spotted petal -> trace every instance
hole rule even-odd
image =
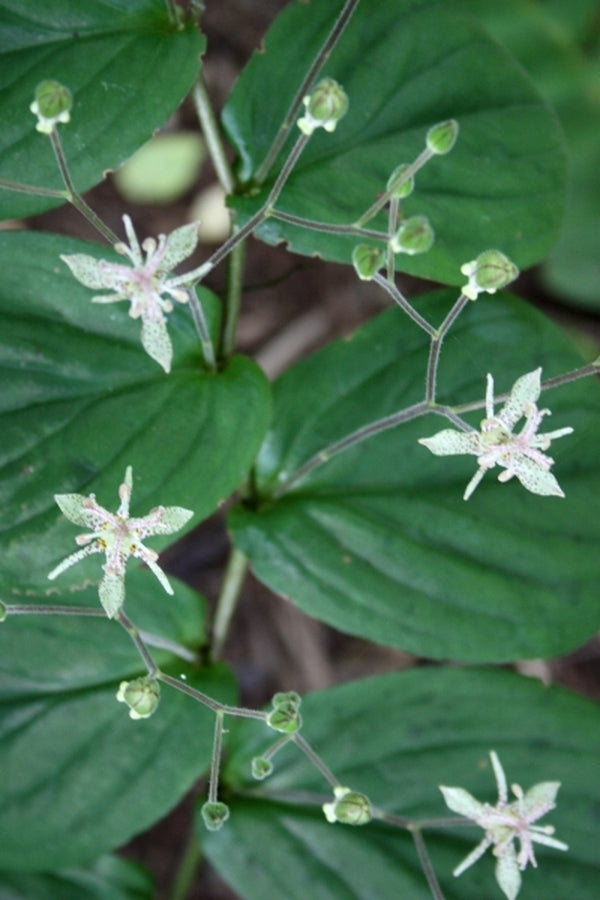
[[[523,454],[513,454],[508,471],[513,473],[524,487],[532,493],[543,496],[550,496],[565,497],[564,493],[554,475],[532,459]],[[506,476],[506,472],[499,476],[500,480],[507,480]]]
[[[506,426],[509,431],[513,431],[515,425],[525,414],[525,409],[528,405],[537,403],[541,390],[541,366],[535,370],[522,376],[514,383],[508,400],[497,417]]]
[[[106,280],[106,274],[105,267],[102,261],[86,254],[73,254],[71,255],[61,255],[61,259],[66,263],[76,280],[85,286],[94,290],[108,287]]]
[[[470,454],[479,455],[481,451],[480,433],[474,431],[462,432],[452,429],[446,429],[441,431],[429,438],[423,438],[419,439],[419,443],[423,445],[436,455],[442,456],[447,455]]]
[[[177,228],[167,236],[165,252],[160,267],[161,271],[166,272],[170,271],[191,255],[197,246],[198,240],[198,222],[194,222]]]
[[[162,313],[159,319],[145,315],[142,316],[142,332],[141,336],[142,344],[147,353],[168,373],[170,371],[173,352],[172,344],[169,336],[166,323]]]

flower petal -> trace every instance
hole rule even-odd
[[[74,254],[72,255],[61,255],[61,259],[66,263],[74,277],[81,283],[87,287],[93,289],[101,289],[113,286],[107,283],[105,266],[102,261],[85,254]]]
[[[99,586],[99,599],[109,619],[114,617],[123,605],[125,598],[125,590],[123,575],[105,574]]]
[[[160,270],[164,272],[170,271],[192,254],[196,247],[198,242],[198,232],[199,222],[195,222],[177,228],[168,235],[166,243],[166,249],[160,265]]]
[[[541,393],[541,366],[535,370],[520,377],[514,384],[511,390],[509,398],[497,417],[511,432],[516,424],[523,416],[526,405],[535,404]]]
[[[73,493],[74,494],[60,494],[54,496],[55,501],[63,514],[68,520],[78,525],[88,527],[95,527],[96,520],[88,505],[84,505],[88,498],[82,495]]]
[[[439,786],[446,804],[451,810],[476,822],[485,812],[484,806],[463,788],[456,787]]]
[[[444,456],[448,455],[469,454],[478,455],[482,452],[479,432],[473,431],[463,432],[452,429],[445,429],[428,438],[422,438],[417,441],[436,455]]]
[[[565,497],[564,493],[556,479],[549,470],[545,469],[533,460],[521,453],[514,453],[511,458],[509,469],[526,489],[532,493],[543,496],[550,496]]]
[[[495,869],[495,876],[498,884],[508,900],[515,900],[520,889],[521,883],[521,876],[516,858],[513,844],[511,842],[506,848],[505,852],[498,860]]]
[[[142,344],[147,353],[168,373],[170,371],[173,352],[171,341],[169,337],[165,320],[163,316],[159,318],[152,318],[144,315],[142,318],[142,335],[141,333]]]

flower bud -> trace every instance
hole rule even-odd
[[[230,813],[229,807],[224,803],[216,801],[214,802],[205,802],[201,808],[201,814],[205,827],[210,831],[218,831],[229,817]]]
[[[429,129],[426,136],[426,145],[430,152],[437,155],[442,155],[451,151],[456,141],[459,130],[458,121],[451,119],[436,124]]]
[[[70,112],[72,105],[72,96],[69,90],[57,81],[47,80],[38,84],[35,93],[35,100],[30,106],[30,110],[39,118],[35,128],[42,133],[51,134],[57,123],[68,123],[70,119]]]
[[[305,135],[310,136],[316,128],[322,127],[329,132],[333,132],[339,120],[346,114],[349,104],[347,96],[343,88],[334,80],[330,78],[325,78],[317,84],[310,95],[304,97],[302,101],[306,110],[305,114],[297,122],[299,128]]]
[[[268,777],[273,772],[273,764],[267,759],[263,757],[256,757],[252,759],[251,769],[253,778],[257,780],[262,780]]]
[[[0,602],[0,622],[2,622],[6,619],[7,613],[5,604],[1,601]]]
[[[377,247],[366,245],[357,245],[354,249],[352,255],[352,261],[356,272],[359,278],[366,281],[371,280],[377,272],[385,263],[385,255],[384,251]]]
[[[157,681],[150,676],[143,676],[130,682],[122,681],[116,695],[117,701],[126,703],[130,710],[128,715],[133,719],[148,718],[153,714],[158,706],[160,697],[160,687]]]
[[[406,178],[402,177],[404,172],[409,168],[409,164],[403,163],[396,167],[389,178],[386,187],[387,191],[391,192],[392,197],[398,199],[402,199],[410,195],[414,188],[414,177],[411,175]]]
[[[468,276],[469,281],[462,289],[462,293],[474,301],[481,292],[493,293],[507,285],[517,278],[519,271],[509,258],[500,251],[491,249],[483,252],[474,260],[461,266],[461,273]]]
[[[302,720],[298,710],[301,702],[300,696],[295,692],[291,692],[283,693],[279,692],[274,695],[272,699],[273,710],[267,716],[267,724],[276,731],[289,734],[296,732],[301,726]]]
[[[391,239],[390,244],[394,253],[405,253],[411,255],[427,252],[433,244],[434,240],[434,233],[429,221],[426,216],[418,215],[405,220],[400,226],[396,233]]]
[[[372,818],[372,811],[370,802],[367,796],[361,793],[355,792],[346,787],[336,786],[334,790],[335,801],[322,805],[324,814],[330,823],[340,822],[346,824],[357,826],[367,824]]]

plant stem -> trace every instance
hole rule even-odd
[[[266,179],[271,167],[287,137],[302,103],[303,97],[307,94],[310,87],[328,58],[333,48],[339,39],[358,4],[359,0],[346,0],[344,6],[320,49],[315,57],[297,91],[275,138],[264,160],[257,170],[254,179],[257,184],[261,184]]]
[[[444,900],[444,896],[438,881],[426,848],[425,841],[419,828],[411,828],[410,830],[418,853],[422,868],[428,883],[432,896],[436,900]]]
[[[137,628],[125,614],[121,609],[115,618],[129,634],[139,653],[147,669],[147,672],[150,677],[157,677],[158,668],[151,656]]]
[[[388,203],[400,184],[408,180],[431,159],[434,154],[426,147],[418,157],[403,170],[401,176],[383,193],[378,198],[372,205],[354,224],[359,227],[363,226],[379,212]]]
[[[4,188],[10,190],[34,195],[51,197],[65,201],[70,201],[70,195],[65,191],[41,187],[37,187],[32,185],[11,181],[6,179],[0,178],[0,188]]]
[[[287,492],[291,486],[302,480],[317,468],[329,461],[333,456],[365,440],[374,435],[430,412],[427,402],[421,402],[403,410],[362,426],[338,441],[333,443],[317,453],[279,485],[275,491],[270,495],[270,499],[277,499]]]
[[[214,661],[220,658],[228,633],[232,617],[234,613],[249,564],[247,557],[234,546],[231,551],[224,575],[220,593],[218,600],[212,629],[211,648],[211,659]]]
[[[218,799],[218,788],[222,749],[223,729],[223,721],[224,715],[222,711],[218,711],[215,717],[215,723],[211,764],[208,789],[208,803],[216,803]]]
[[[213,346],[203,308],[200,300],[197,295],[195,287],[191,287],[186,289],[189,299],[190,309],[195,326],[200,338],[202,352],[205,363],[208,369],[213,372],[217,372],[217,363]]]
[[[171,888],[168,896],[168,900],[183,900],[187,897],[192,884],[201,859],[201,850],[194,829],[191,827],[183,853],[179,862]]]
[[[221,359],[227,359],[234,353],[237,334],[237,329],[242,297],[242,284],[246,252],[246,243],[240,243],[233,250],[229,258],[223,327],[221,337],[221,344],[219,354]]]
[[[408,300],[398,289],[395,284],[379,273],[376,273],[371,280],[386,291],[389,295],[414,322],[423,330],[433,338],[437,335],[436,329],[419,314]]]
[[[340,782],[333,774],[326,765],[303,737],[297,731],[292,737],[293,741],[308,758],[311,762],[324,777],[334,788],[339,786]]]
[[[202,73],[194,86],[192,97],[206,143],[209,154],[219,181],[224,190],[228,195],[235,190],[235,180],[225,152],[220,130],[212,108]]]
[[[437,372],[442,345],[445,336],[450,328],[464,308],[470,301],[462,292],[441,325],[432,335],[427,368],[426,381],[426,401],[431,404],[435,403]]]
[[[5,604],[4,609],[6,615],[17,615],[28,614],[86,616],[106,618],[106,614],[103,609],[99,609],[88,607],[61,605],[18,604]]]
[[[271,209],[270,215],[272,218],[303,227],[326,233],[330,233],[342,235],[353,235],[360,237],[384,241],[388,241],[388,235],[384,232],[362,228],[355,225],[347,225],[326,223],[293,215],[276,209]]]
[[[49,135],[52,146],[60,173],[68,193],[68,200],[96,229],[112,246],[120,240],[86,203],[77,191],[72,181],[60,138],[56,128],[54,128]]]
[[[155,674],[156,679],[162,682],[187,695],[211,709],[216,713],[221,712],[227,715],[240,718],[251,718],[266,722],[267,713],[241,707],[235,707],[220,703],[202,692],[179,680],[159,670]]]

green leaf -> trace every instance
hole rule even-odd
[[[286,213],[328,223],[349,224],[357,220],[384,189],[390,175],[399,164],[412,161],[423,150],[428,127],[454,117],[461,127],[456,146],[449,155],[431,160],[417,176],[415,191],[401,204],[405,216],[428,215],[437,237],[431,252],[413,257],[398,256],[398,265],[408,272],[455,284],[460,282],[459,266],[490,246],[501,249],[523,269],[544,256],[556,238],[561,219],[565,166],[561,134],[556,120],[515,61],[452,4],[431,0],[398,0],[394,3],[360,4],[321,73],[336,79],[348,93],[351,107],[333,134],[316,133],[303,153],[276,206]],[[262,190],[257,193],[253,181],[298,88],[302,70],[308,68],[340,10],[342,0],[325,0],[317,4],[289,3],[266,36],[264,53],[255,55],[238,80],[224,114],[224,124],[240,158],[238,173],[247,196],[230,197],[240,225],[261,207],[289,151],[293,137],[279,157]],[[326,234],[271,219],[260,226],[256,233],[270,244],[285,239],[295,251],[349,264],[353,247],[363,239]],[[294,59],[303,62],[289,66],[290,34],[294,35]],[[382,215],[371,224],[386,231],[386,216]]]
[[[120,682],[146,673],[129,635],[114,621],[84,617],[8,615],[0,632],[0,770],[3,774],[3,802],[0,811],[0,869],[38,871],[83,864],[106,851],[115,848],[168,812],[210,764],[214,714],[184,695],[163,684],[158,709],[151,718],[138,721],[129,718],[127,706],[115,699]],[[126,609],[137,625],[172,641],[197,647],[204,641],[204,608],[195,592],[175,582],[175,595],[169,598],[149,580],[147,571],[134,569],[128,575]],[[218,667],[200,669],[178,659],[170,651],[149,649],[160,668],[224,702],[232,702],[235,693],[229,671]],[[70,592],[53,589],[51,596],[31,593],[26,602],[62,604],[74,603]]]
[[[599,627],[597,591],[600,564],[594,548],[600,535],[589,504],[600,488],[597,462],[599,397],[594,382],[576,382],[542,397],[554,412],[551,428],[574,426],[575,433],[552,445],[556,475],[567,499],[535,497],[515,481],[499,485],[491,471],[466,504],[461,496],[476,467],[475,457],[434,457],[416,442],[446,427],[439,416],[417,419],[379,434],[332,457],[274,501],[271,496],[309,460],[355,430],[423,400],[428,338],[396,310],[387,311],[347,339],[333,344],[291,368],[274,385],[274,417],[257,462],[255,508],[234,508],[229,520],[236,545],[250,557],[255,574],[272,589],[293,600],[303,611],[345,632],[430,657],[483,662],[556,655],[580,643]],[[446,340],[438,375],[438,402],[453,404],[484,400],[486,372],[494,373],[497,394],[509,390],[517,377],[541,365],[546,379],[581,364],[565,336],[541,314],[510,295],[488,296],[468,306]],[[418,299],[419,312],[437,326],[450,310],[455,294],[446,291]],[[475,426],[482,417],[481,410],[467,416]]]
[[[269,387],[261,371],[250,360],[236,356],[219,375],[204,370],[189,309],[181,304],[168,316],[169,329],[174,345],[174,370],[166,376],[140,345],[140,320],[129,318],[127,302],[106,306],[90,303],[93,293],[74,280],[59,254],[81,252],[108,257],[110,252],[83,242],[43,234],[11,233],[0,237],[0,255],[6,260],[0,292],[0,546],[3,557],[3,579],[24,588],[26,584],[47,585],[46,573],[75,547],[76,528],[61,515],[53,499],[55,493],[96,493],[100,503],[113,511],[119,506],[117,491],[128,465],[133,466],[132,516],[145,515],[154,505],[182,506],[196,512],[190,526],[209,515],[244,479],[263,437],[269,418]],[[216,298],[205,290],[200,295],[213,335],[218,327]],[[87,562],[93,562],[93,572],[102,575],[98,555],[60,576],[62,584],[81,579]],[[153,550],[166,546],[172,537],[150,539]]]
[[[412,820],[449,817],[437,785],[462,786],[480,800],[496,801],[496,789],[488,751],[496,749],[511,784],[517,782],[525,789],[543,780],[561,780],[556,808],[541,821],[556,826],[556,836],[570,845],[568,854],[535,845],[539,868],[525,871],[519,900],[567,897],[595,900],[600,889],[597,856],[596,808],[600,798],[596,776],[600,723],[595,705],[568,692],[504,671],[420,668],[344,685],[312,695],[303,700],[304,736],[343,785],[366,794],[377,808]],[[406,831],[376,822],[357,828],[326,822],[319,805],[332,797],[328,786],[299,750],[291,745],[276,755],[274,774],[261,783],[250,780],[250,761],[273,741],[266,728],[245,722],[232,728],[229,754],[223,777],[229,789],[230,818],[219,834],[208,834],[198,822],[198,833],[204,852],[220,874],[246,900],[280,896],[295,900],[310,896],[316,900],[371,900],[375,897],[428,900],[431,896],[414,847]],[[477,900],[502,897],[493,877],[494,862],[491,852],[456,880],[450,873],[483,836],[476,826],[422,832],[446,900]]]
[[[198,73],[199,57],[206,43],[191,22],[180,28],[170,25],[164,0],[120,0],[108,4],[100,0],[86,0],[86,4],[74,4],[68,0],[51,0],[42,4],[32,0],[0,0],[0,115],[3,125],[0,135],[0,178],[56,189],[63,188],[49,140],[35,130],[35,119],[29,109],[37,84],[50,77],[69,87],[74,99],[70,124],[58,126],[73,181],[81,193],[101,180],[106,170],[117,168],[166,121],[190,89]],[[6,191],[0,191],[0,218],[27,216],[57,205],[56,200]]]
[[[85,869],[67,869],[50,874],[36,874],[12,872],[0,872],[0,887],[4,900],[86,900],[151,900],[155,895],[151,878],[140,866],[129,860],[111,856],[103,856]]]

